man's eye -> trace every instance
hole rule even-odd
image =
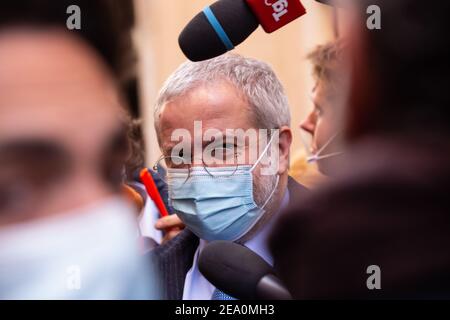
[[[222,161],[233,159],[236,151],[236,146],[234,145],[224,145],[214,149],[212,152],[212,156],[216,159],[220,159]]]
[[[235,144],[224,144],[223,147],[224,149],[233,150],[237,147]]]

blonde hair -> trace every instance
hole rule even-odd
[[[307,59],[313,64],[313,76],[317,82],[321,82],[331,89],[335,89],[342,78],[344,70],[346,72],[345,65],[344,51],[346,47],[345,42],[341,39],[339,39],[326,44],[317,46],[314,50],[307,55]]]

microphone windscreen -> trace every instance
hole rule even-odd
[[[315,1],[326,5],[327,5],[335,7],[345,7],[346,4],[350,4],[352,2],[348,0],[317,0]]]
[[[207,18],[204,12],[201,12],[192,19],[180,34],[178,42],[181,49],[187,58],[192,61],[202,61],[216,57],[228,51],[229,50],[219,36]],[[248,6],[245,0],[220,0],[209,6],[212,12],[218,21],[233,45],[236,46],[244,41],[252,33],[256,30],[259,25],[258,21],[253,13]]]
[[[257,286],[260,280],[265,276],[269,274],[274,274],[272,267],[263,259],[258,255],[246,247],[229,241],[215,241],[207,245],[202,251],[199,258],[199,270],[212,284],[225,293],[235,298],[245,300],[252,300],[257,299]]]

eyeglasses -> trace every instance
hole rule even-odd
[[[241,153],[234,148],[224,147],[222,148],[215,148],[209,153],[201,159],[201,161],[192,161],[191,157],[169,156],[163,156],[157,161],[153,167],[153,169],[164,182],[168,183],[167,178],[167,174],[168,170],[176,169],[181,171],[186,170],[188,173],[186,180],[188,180],[196,168],[203,168],[206,173],[213,177],[219,176],[217,170],[211,170],[214,168],[226,167],[227,169],[220,172],[220,177],[225,177],[234,175],[238,169],[239,159]],[[199,164],[194,163],[199,162]]]

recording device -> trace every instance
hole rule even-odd
[[[229,241],[215,241],[207,245],[202,251],[199,258],[199,271],[217,288],[232,297],[243,300],[291,300],[292,296],[277,277],[275,272],[271,266],[263,259],[245,246]]]
[[[279,29],[300,17],[307,12],[299,0],[220,0],[205,8],[191,20],[181,33],[178,40],[181,49],[188,59],[192,61],[201,61],[213,58],[233,49],[249,37],[260,25],[267,33],[271,33]]]

